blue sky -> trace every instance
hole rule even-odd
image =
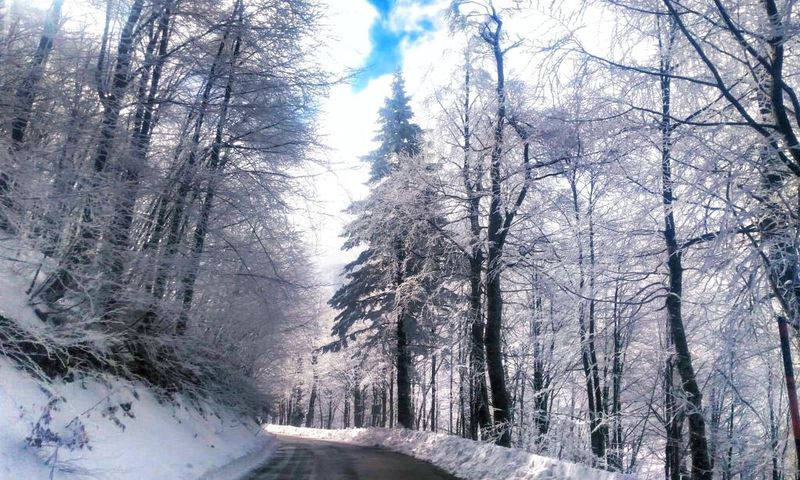
[[[402,61],[401,43],[405,40],[411,43],[435,27],[429,19],[422,19],[414,30],[394,31],[390,26],[389,18],[398,0],[368,0],[370,4],[374,6],[379,13],[379,17],[373,24],[370,30],[371,49],[363,67],[363,71],[354,79],[353,88],[357,91],[362,90],[370,80],[395,71]],[[434,0],[410,0],[414,3],[421,5],[431,4]]]

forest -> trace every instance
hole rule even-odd
[[[782,479],[800,476],[800,418],[794,372],[800,349],[800,239],[800,6],[793,0],[573,0],[564,2],[468,0],[434,1],[442,46],[425,74],[398,66],[379,112],[370,153],[351,162],[368,171],[368,194],[351,202],[343,232],[336,232],[349,259],[333,286],[322,279],[304,217],[316,197],[314,179],[328,166],[328,141],[319,128],[322,106],[332,87],[350,82],[359,71],[328,67],[325,56],[326,3],[312,0],[87,0],[81,17],[61,15],[71,0],[54,0],[44,10],[14,2],[0,3],[0,242],[3,282],[26,277],[26,299],[46,329],[32,329],[0,314],[0,351],[43,378],[101,371],[146,382],[168,396],[176,392],[215,400],[280,425],[329,429],[380,427],[439,432],[647,479]]]

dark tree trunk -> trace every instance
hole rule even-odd
[[[488,259],[490,271],[487,275],[487,322],[485,343],[489,378],[492,389],[492,404],[494,412],[494,422],[500,433],[497,443],[502,446],[510,447],[510,427],[508,423],[510,419],[510,402],[505,379],[505,371],[502,360],[502,294],[499,269],[497,265],[501,260],[501,251],[494,242],[493,235],[490,234],[490,243]],[[497,227],[497,222],[491,220],[498,215],[490,214],[489,228]],[[499,204],[492,209],[499,209]],[[497,173],[499,179],[499,167]]]
[[[380,428],[386,428],[387,424],[387,410],[388,404],[386,383],[384,381],[381,391],[381,413]]]
[[[453,393],[454,391],[454,354],[452,349],[450,350],[449,367],[449,373],[448,404],[448,434],[454,434],[453,425],[453,413],[455,401]]]
[[[800,455],[800,418],[798,402],[797,388],[793,370],[791,351],[791,338],[788,329],[786,319],[782,316],[778,316],[778,323],[780,339],[780,344],[783,362],[783,366],[788,397],[792,432],[796,453]],[[797,468],[800,472],[800,457],[797,457]]]
[[[662,117],[661,122],[662,146],[662,197],[665,214],[664,219],[665,225],[664,234],[667,250],[668,281],[666,302],[667,319],[675,349],[675,364],[689,404],[688,418],[689,428],[689,443],[692,460],[692,478],[696,480],[712,480],[712,475],[705,421],[702,409],[702,396],[696,378],[684,326],[681,309],[682,305],[682,284],[683,270],[673,211],[674,201],[671,170],[672,126],[670,118],[670,77],[672,69],[668,55],[664,55],[661,66]],[[674,36],[674,27],[672,27],[670,44]]]
[[[497,28],[492,32],[487,28],[483,30],[484,39],[489,43],[493,50],[497,76],[496,90],[498,102],[494,129],[493,147],[491,152],[490,187],[491,194],[488,227],[488,245],[486,287],[486,300],[487,304],[485,340],[487,369],[491,388],[492,406],[494,413],[494,424],[498,434],[497,445],[510,447],[510,401],[506,383],[502,352],[502,326],[503,304],[501,280],[503,244],[505,239],[504,216],[502,210],[502,198],[501,185],[503,180],[501,168],[506,117],[506,103],[503,60],[503,54],[500,44],[502,22],[497,16],[492,15]]]
[[[619,283],[615,284],[613,314],[613,348],[612,371],[612,388],[610,412],[612,423],[612,429],[610,451],[608,458],[609,467],[616,471],[622,471],[623,467],[623,455],[624,451],[623,440],[623,432],[621,406],[622,375],[623,369],[622,337],[619,304]]]
[[[361,386],[357,384],[353,389],[353,412],[354,428],[361,428],[364,426],[363,421],[363,398]]]
[[[772,292],[780,302],[784,315],[777,316],[783,367],[788,399],[792,434],[794,440],[797,471],[800,471],[800,412],[791,349],[791,338],[788,330],[787,323],[797,328],[800,323],[800,286],[797,282],[798,274],[798,255],[796,241],[796,226],[792,227],[792,213],[784,210],[783,201],[785,182],[790,175],[785,163],[778,157],[782,154],[775,149],[775,141],[771,138],[762,149],[761,158],[763,164],[760,200],[764,203],[765,211],[758,225],[762,244],[767,245],[767,252],[760,252],[767,267]],[[784,57],[784,33],[778,8],[774,0],[765,0],[763,4],[770,21],[773,36],[769,40],[771,61],[769,70],[759,65],[756,71],[756,80],[762,87],[756,91],[762,120],[766,122],[773,121],[779,134],[783,135],[796,161],[800,161],[800,149],[788,118],[784,98],[785,94],[782,77],[782,69]]]
[[[371,416],[370,427],[378,427],[380,423],[380,415],[376,407],[380,406],[380,397],[379,392],[377,386],[373,384],[371,388],[372,390]]]
[[[460,428],[459,435],[465,438],[471,438],[471,434],[468,429],[467,416],[468,412],[466,403],[468,399],[466,397],[467,393],[465,387],[466,382],[465,377],[470,377],[469,372],[469,368],[465,366],[467,362],[468,353],[464,347],[463,343],[470,345],[470,338],[468,334],[464,336],[465,342],[459,342],[458,358],[460,367],[458,376],[459,390],[459,404],[457,424]]]
[[[412,429],[414,425],[413,420],[411,392],[410,363],[410,355],[408,349],[408,344],[406,328],[406,314],[405,309],[401,309],[398,315],[397,324],[397,391],[398,403],[397,422],[400,427],[405,428]]]
[[[317,403],[319,406],[319,428],[325,428],[325,412],[323,408],[324,403],[326,402],[322,401],[322,396],[320,393],[319,400]]]
[[[315,403],[317,399],[317,391],[319,378],[316,366],[318,362],[318,358],[316,354],[312,356],[312,363],[313,374],[312,387],[309,398],[309,405],[305,423],[305,427],[309,428],[313,427],[314,417],[314,413]]]
[[[350,426],[350,387],[346,385],[344,395],[343,420],[343,428],[348,429]]]
[[[431,360],[431,398],[430,421],[430,429],[433,433],[437,431],[437,387],[436,383],[437,361],[437,355],[434,353]]]
[[[517,424],[518,433],[517,448],[525,449],[523,436],[526,430],[525,423],[525,394],[527,379],[526,373],[523,370],[520,374],[520,394],[518,404],[519,402],[519,412]]]
[[[11,128],[11,135],[13,156],[22,150],[36,96],[36,88],[43,75],[44,66],[54,44],[54,37],[57,31],[63,0],[54,0],[48,13],[44,25],[44,30],[30,64],[15,94],[15,117],[12,121]],[[12,200],[7,193],[14,181],[10,172],[0,172],[0,205],[6,208],[12,207]],[[0,228],[5,229],[11,228],[4,212],[0,212]],[[12,163],[16,163],[17,159],[12,157]]]
[[[391,373],[389,376],[390,381],[389,382],[389,428],[394,428],[395,414],[395,410],[394,391],[395,379],[394,370],[395,368],[393,363],[391,366]]]
[[[12,147],[15,151],[19,151],[23,145],[36,95],[35,89],[42,77],[45,64],[54,44],[54,37],[57,31],[60,18],[60,11],[64,0],[54,0],[48,13],[44,25],[44,30],[30,64],[15,94],[15,117],[12,121],[11,130]],[[0,183],[0,193],[4,192],[5,183]],[[9,182],[8,178],[3,178],[3,182]]]
[[[683,463],[682,445],[683,441],[682,435],[683,411],[677,404],[675,393],[674,378],[674,355],[669,353],[665,363],[664,380],[665,406],[665,415],[664,420],[666,433],[665,456],[665,480],[680,480],[681,470]],[[667,350],[670,351],[673,347],[672,335],[669,323],[667,323]]]
[[[328,414],[326,426],[325,428],[328,429],[332,429],[334,419],[333,396],[334,395],[330,395],[328,403]]]
[[[589,239],[590,244],[589,275],[589,311],[586,313],[586,301],[580,300],[578,315],[582,365],[585,378],[590,431],[590,437],[592,452],[600,462],[604,462],[607,440],[607,428],[604,422],[604,410],[602,396],[602,386],[600,382],[596,351],[595,334],[595,307],[593,297],[594,274],[593,269],[594,258],[593,231],[592,220],[590,212],[589,219],[590,232]],[[573,171],[569,180],[572,194],[574,219],[576,229],[580,233],[581,221],[580,208],[577,185],[577,171]],[[577,236],[579,276],[579,291],[584,294],[586,286],[586,271],[582,236],[578,232]],[[589,211],[591,211],[591,197]],[[579,150],[578,156],[582,155]]]
[[[675,356],[672,352],[674,345],[671,316],[668,311],[665,336],[668,355],[665,363],[664,378],[665,410],[664,420],[666,433],[665,454],[665,480],[680,480],[682,471],[683,461],[682,442],[683,444],[682,426],[684,419],[683,409],[679,406],[676,398],[674,382],[675,370]],[[660,128],[662,139],[661,151],[662,159],[662,182],[664,178],[664,170],[668,168],[669,176],[665,179],[671,181],[670,157],[672,126],[669,118],[670,100],[670,82],[671,60],[668,56],[672,50],[675,40],[676,28],[674,22],[670,22],[665,46],[660,38],[660,48],[667,53],[662,55],[660,67],[662,75],[660,83],[662,102],[662,115]],[[668,209],[667,213],[671,215],[671,197],[670,204],[665,203]],[[674,224],[675,220],[666,220]]]
[[[471,102],[470,91],[471,86],[469,49],[467,49],[465,65],[465,87],[463,135],[464,139],[463,150],[464,154],[463,175],[464,185],[469,198],[467,206],[470,225],[471,247],[469,258],[470,270],[469,276],[470,288],[469,301],[470,337],[470,437],[476,441],[479,437],[479,429],[485,430],[491,427],[491,419],[485,369],[484,332],[485,326],[483,321],[481,284],[484,258],[481,236],[480,215],[481,184],[482,170],[480,165],[473,165],[470,159],[472,153],[470,115]]]
[[[531,327],[531,334],[534,344],[534,369],[532,382],[534,401],[533,421],[536,429],[536,446],[540,448],[549,430],[549,398],[547,374],[545,367],[545,348],[542,342],[542,321],[543,309],[541,296],[538,292],[538,275],[534,272],[534,293],[536,297],[534,301],[534,316]],[[554,321],[551,314],[550,322]],[[553,354],[551,348],[548,354]]]
[[[483,267],[483,254],[479,244],[473,248],[472,256],[469,260],[470,266],[470,382],[473,386],[470,407],[470,437],[476,441],[479,437],[479,429],[484,431],[491,427],[491,419],[485,369],[484,332],[484,325],[482,311],[481,279]],[[477,230],[478,238],[474,241],[479,241],[479,230],[477,202],[475,198],[474,216],[471,211],[471,221]]]

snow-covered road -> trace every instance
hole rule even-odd
[[[380,448],[279,435],[279,446],[269,462],[251,472],[244,480],[344,480],[367,479],[396,480],[456,480],[456,478],[425,462]]]

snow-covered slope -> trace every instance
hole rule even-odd
[[[360,429],[328,430],[269,425],[264,428],[271,433],[379,446],[429,462],[464,480],[634,480],[634,477],[594,469],[564,461],[560,461],[519,450],[505,448],[448,435],[425,432],[376,428]]]
[[[48,479],[52,472],[55,479],[89,478],[122,480],[147,479],[232,479],[266,458],[273,446],[272,437],[264,432],[251,420],[241,418],[223,409],[207,406],[201,410],[178,398],[178,402],[161,402],[146,387],[118,379],[47,383],[39,382],[0,355],[0,480],[25,480]],[[216,470],[241,457],[245,457],[220,471]]]
[[[215,405],[193,403],[180,396],[171,401],[160,399],[145,385],[107,375],[81,378],[73,382],[47,381],[29,374],[4,355],[4,347],[0,342],[0,480],[90,479],[137,480],[231,480],[265,460],[274,446],[274,437],[266,433],[252,420]],[[22,247],[13,239],[0,239],[0,315],[35,338],[47,328],[32,310],[25,292],[42,257]]]

